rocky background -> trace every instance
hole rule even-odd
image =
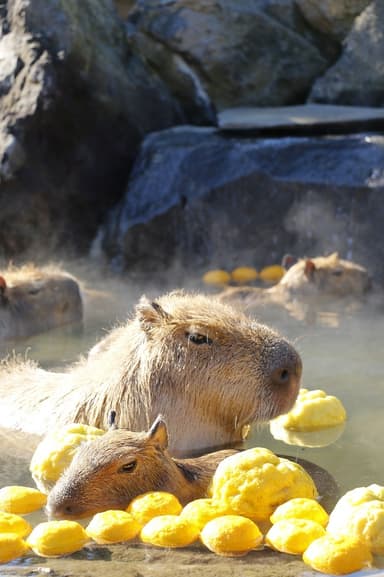
[[[383,123],[360,124],[356,134],[346,134],[344,123],[333,125],[332,135],[320,131],[269,133],[223,129],[219,115],[228,109],[314,104],[360,106],[384,109],[384,2],[378,0],[118,0],[0,0],[0,258],[4,261],[35,257],[91,255],[117,272],[230,266],[237,263],[261,266],[279,260],[284,253],[313,254],[335,250],[370,267],[378,279],[384,283],[384,244],[382,238],[384,175],[384,152]]]

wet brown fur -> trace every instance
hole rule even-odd
[[[62,271],[57,266],[38,267],[33,264],[28,264],[18,267],[11,265],[0,272],[1,285],[0,290],[0,340],[23,338],[46,331],[53,328],[73,323],[81,323],[83,314],[83,307],[80,286],[74,277]]]
[[[171,440],[171,451],[184,455],[188,451],[210,447],[227,446],[241,441],[244,427],[256,421],[266,421],[291,409],[296,398],[301,374],[301,360],[294,347],[273,330],[252,320],[228,306],[203,295],[172,292],[152,302],[144,298],[137,304],[135,316],[106,337],[107,343],[98,352],[70,367],[63,373],[48,372],[31,363],[10,359],[0,365],[0,414],[2,426],[42,434],[58,426],[72,422],[80,422],[107,429],[107,415],[115,408],[119,424],[131,430],[146,430],[160,412],[167,419]],[[198,344],[192,340],[197,336],[204,341]]]
[[[167,429],[163,420],[160,416],[147,433],[135,433],[121,429],[109,431],[103,436],[80,447],[71,464],[49,494],[47,509],[49,516],[59,518],[78,518],[87,517],[101,511],[111,509],[125,509],[133,498],[148,491],[166,491],[175,495],[183,505],[194,499],[205,497],[212,477],[219,463],[225,458],[235,453],[235,450],[222,450],[195,458],[183,459],[172,458],[167,449],[168,442]]]
[[[279,283],[267,289],[256,287],[228,287],[217,297],[223,302],[235,304],[246,310],[256,309],[261,306],[270,305],[276,305],[284,308],[296,318],[305,318],[307,311],[307,307],[322,306],[326,303],[333,302],[341,302],[348,303],[362,298],[371,289],[371,282],[367,269],[351,261],[340,259],[338,253],[334,253],[327,256],[322,256],[309,259],[301,259],[286,271]]]

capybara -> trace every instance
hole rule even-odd
[[[280,306],[293,313],[293,316],[300,316],[300,305],[306,305],[313,306],[331,302],[348,302],[352,299],[355,301],[362,298],[371,288],[372,283],[367,270],[356,263],[339,258],[338,252],[325,257],[321,256],[310,259],[301,259],[290,267],[283,276],[279,283],[267,289],[256,287],[230,287],[224,290],[218,297],[222,302],[241,304],[244,309],[248,310],[270,304]]]
[[[229,306],[207,296],[174,291],[152,301],[143,297],[136,308],[136,314],[125,325],[115,328],[99,351],[83,359],[63,373],[48,372],[29,362],[9,358],[0,368],[0,413],[2,426],[42,434],[60,425],[76,422],[107,428],[107,413],[116,408],[119,425],[134,431],[147,430],[158,414],[163,414],[169,426],[171,452],[183,455],[188,451],[227,446],[242,442],[244,431],[250,423],[268,420],[290,410],[297,396],[302,368],[300,356],[292,345],[275,331],[258,323]]]
[[[52,328],[73,323],[81,323],[83,315],[83,307],[81,293],[79,285],[75,278],[55,267],[39,268],[31,264],[18,267],[11,266],[0,272],[0,340],[23,338],[46,331]]]
[[[180,459],[172,458],[167,449],[168,443],[167,425],[160,414],[148,432],[135,433],[124,429],[113,429],[101,436],[80,446],[71,463],[50,491],[47,503],[47,512],[50,518],[84,518],[107,509],[126,509],[131,500],[143,493],[150,491],[166,491],[174,494],[183,505],[192,500],[206,497],[210,482],[217,467],[222,460],[238,451],[233,449],[221,450],[194,458]],[[314,480],[323,504],[328,510],[332,509],[339,496],[339,489],[333,477],[324,469],[311,462],[295,457],[285,457],[299,463]]]
[[[205,497],[212,477],[220,461],[236,452],[235,450],[221,450],[195,458],[183,459],[172,458],[168,451],[168,436],[166,424],[162,416],[158,416],[148,432],[133,432],[123,429],[112,429],[97,439],[80,446],[71,463],[57,482],[49,494],[47,505],[48,517],[61,518],[83,518],[108,509],[126,509],[131,500],[140,494],[150,491],[166,491],[174,494],[183,505],[194,499]]]

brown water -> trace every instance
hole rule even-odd
[[[309,447],[288,444],[273,437],[268,426],[252,431],[246,446],[265,446],[278,453],[305,459],[324,468],[334,477],[342,493],[355,487],[376,483],[384,485],[384,465],[381,442],[384,437],[384,316],[382,310],[377,309],[367,315],[361,312],[341,317],[333,313],[319,315],[317,324],[309,326],[264,310],[259,313],[259,319],[274,325],[295,343],[302,356],[304,364],[303,385],[308,388],[321,388],[341,399],[349,417],[344,430],[338,431],[339,437],[326,446]],[[297,557],[274,553],[268,550],[253,552],[241,559],[219,558],[198,545],[182,550],[160,550],[137,543],[111,546],[92,546],[72,556],[56,559],[43,559],[32,555],[0,567],[0,577],[11,575],[96,576],[163,577],[185,575],[196,577],[221,575],[225,577],[269,576],[304,577],[315,575]],[[92,281],[91,287],[95,292],[87,297],[84,331],[67,329],[57,330],[16,344],[12,343],[1,347],[2,357],[14,349],[40,362],[45,367],[58,368],[75,360],[79,354],[85,352],[114,324],[126,318],[143,289],[142,285],[128,281],[120,282]],[[0,436],[0,485],[19,484],[33,485],[28,469],[29,459],[37,440],[4,430]],[[320,444],[327,441],[307,437],[306,444]],[[149,295],[158,294],[157,290],[148,285],[144,291]],[[375,570],[360,574],[384,575],[383,570]],[[40,513],[31,517],[33,524],[44,518]],[[20,439],[25,442],[26,452],[20,451]],[[384,568],[384,559],[377,559],[377,565]]]

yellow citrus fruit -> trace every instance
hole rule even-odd
[[[279,282],[286,272],[284,268],[280,265],[271,265],[265,267],[260,271],[259,276],[264,282],[275,283]]]
[[[253,281],[258,278],[258,273],[256,269],[252,267],[236,267],[231,273],[231,277],[233,281],[239,284],[245,284]]]
[[[47,435],[38,445],[33,455],[30,465],[30,471],[37,487],[44,492],[48,492],[53,486],[66,468],[68,467],[80,445],[85,442],[90,441],[104,434],[106,431],[91,426],[80,424],[71,424]]]
[[[312,542],[303,554],[303,561],[312,568],[323,573],[340,575],[358,571],[372,563],[372,556],[368,546],[357,539],[349,537],[336,538],[329,535],[326,535]]]
[[[294,498],[278,506],[270,517],[270,522],[275,523],[281,520],[294,518],[299,519],[307,519],[318,523],[324,527],[327,525],[329,517],[328,513],[324,509],[315,499],[303,498]]]
[[[37,510],[45,506],[47,500],[47,496],[35,488],[20,486],[7,486],[0,489],[0,511],[2,511],[17,514],[27,514]]]
[[[132,500],[127,509],[128,514],[129,512],[143,527],[151,518],[162,515],[177,515],[182,511],[182,506],[176,496],[170,493],[161,491],[154,491],[142,494]]]
[[[51,521],[41,523],[36,526],[28,538],[27,543],[30,547],[37,555],[45,557],[52,557],[70,554],[79,550],[90,540],[84,528],[78,523],[74,521],[63,520]]]
[[[189,521],[201,529],[205,526],[207,522],[215,518],[226,514],[226,510],[221,506],[212,502],[212,499],[206,498],[200,498],[192,501],[186,505],[180,513],[180,517]]]
[[[321,390],[315,390],[301,389],[294,406],[289,413],[278,417],[273,421],[278,423],[286,429],[298,431],[312,431],[342,424],[346,419],[346,412],[344,407],[339,399]]]
[[[271,527],[266,535],[265,541],[268,546],[278,551],[291,554],[302,554],[307,548],[311,542],[325,535],[325,529],[319,523],[306,519],[290,518],[292,519],[283,519],[278,521]]]
[[[184,547],[189,545],[195,541],[199,535],[199,528],[187,520],[177,515],[162,515],[152,518],[142,529],[140,535],[141,540],[145,543],[163,547]]]
[[[330,516],[327,532],[333,536],[351,536],[366,544],[374,554],[384,555],[384,501],[372,500],[350,507],[335,507]]]
[[[316,487],[312,479],[300,465],[287,459],[280,458],[268,449],[257,447],[240,452],[225,459],[220,463],[214,474],[210,488],[213,502],[223,507],[230,513],[245,516],[259,522],[268,520],[277,506],[290,499],[297,497],[316,498],[317,492]]]
[[[26,537],[32,530],[31,525],[22,517],[18,515],[11,513],[0,511],[0,533],[13,533],[17,535],[22,538]]]
[[[338,501],[332,513],[332,514],[336,515],[340,514],[342,509],[356,506],[366,502],[373,501],[379,501],[384,502],[384,487],[377,484],[372,484],[366,487],[359,487],[351,490],[345,493]]]
[[[215,269],[207,272],[203,275],[202,279],[205,284],[220,286],[223,285],[227,285],[231,279],[231,275],[227,271],[220,269]]]
[[[86,529],[87,535],[93,539],[97,543],[102,544],[113,543],[130,540],[136,537],[141,530],[141,526],[128,512],[120,510],[109,510],[96,514],[91,520]]]
[[[216,518],[208,522],[201,531],[200,538],[204,545],[214,553],[225,556],[240,556],[259,546],[263,538],[262,534],[256,524],[248,518],[237,515],[225,515]]]
[[[6,563],[15,559],[23,555],[28,551],[29,547],[21,537],[15,533],[7,533],[3,532],[5,533],[0,533],[0,563]]]

